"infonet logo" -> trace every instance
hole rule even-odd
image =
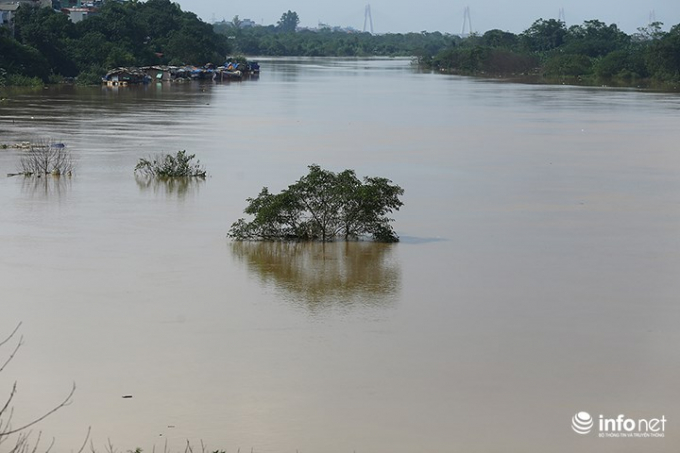
[[[593,426],[593,420],[589,413],[585,412],[578,412],[572,419],[572,429],[578,434],[584,435],[589,433]]]
[[[640,419],[626,418],[624,414],[620,414],[614,418],[606,418],[602,415],[599,415],[598,426],[599,432],[597,437],[627,437],[636,438],[665,437],[665,425],[667,421],[663,414],[660,418],[644,419]],[[572,417],[572,428],[574,432],[580,435],[586,435],[590,433],[594,425],[594,421],[592,417],[589,413],[581,411],[576,414]]]

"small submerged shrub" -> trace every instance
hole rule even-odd
[[[64,143],[59,143],[49,139],[44,139],[38,141],[20,145],[20,149],[25,149],[26,153],[21,158],[18,175],[33,176],[54,175],[52,176],[70,175],[74,169],[74,163],[70,151]]]
[[[206,178],[206,171],[200,164],[199,159],[194,162],[195,154],[187,155],[185,150],[177,151],[176,155],[166,154],[147,158],[141,158],[135,168],[135,173],[145,177],[158,178],[193,177]]]

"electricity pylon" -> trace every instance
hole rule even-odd
[[[461,35],[464,36],[466,35],[466,24],[467,26],[467,34],[472,34],[473,32],[471,21],[470,10],[469,6],[466,6],[464,10],[464,15],[462,28]]]
[[[370,33],[373,34],[374,32],[372,19],[371,10],[370,4],[367,4],[365,8],[365,15],[363,28],[363,32],[367,32],[367,22],[370,26]]]

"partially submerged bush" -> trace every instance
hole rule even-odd
[[[66,175],[70,175],[74,169],[74,163],[69,149],[62,143],[57,143],[52,140],[40,140],[42,141],[32,142],[26,146],[26,153],[21,159],[19,169],[21,175],[28,176],[36,176],[51,175],[55,176]]]
[[[160,155],[146,159],[141,157],[134,171],[140,175],[155,178],[194,177],[204,178],[206,175],[206,171],[200,164],[199,160],[192,162],[195,158],[195,154],[187,155],[185,150],[177,152],[174,156],[170,154]]]
[[[393,211],[398,210],[403,204],[398,197],[404,193],[403,189],[385,178],[367,177],[362,181],[357,178],[353,170],[346,170],[338,174],[322,169],[317,165],[310,165],[308,174],[278,194],[271,194],[265,186],[257,197],[247,199],[248,205],[244,212],[255,217],[250,223],[241,218],[231,226],[228,236],[237,240],[319,240],[325,242],[339,238],[356,239],[362,236],[371,236],[374,240],[382,242],[395,242],[399,240],[390,223],[393,220],[386,216]]]

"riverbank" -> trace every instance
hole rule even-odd
[[[437,73],[491,80],[508,83],[512,83],[536,85],[569,85],[574,86],[629,89],[635,89],[659,92],[680,92],[680,82],[676,81],[672,82],[668,82],[658,81],[650,78],[634,79],[604,78],[600,78],[593,76],[547,76],[539,74],[508,74],[480,72],[476,73],[442,69],[427,69],[430,71]]]

